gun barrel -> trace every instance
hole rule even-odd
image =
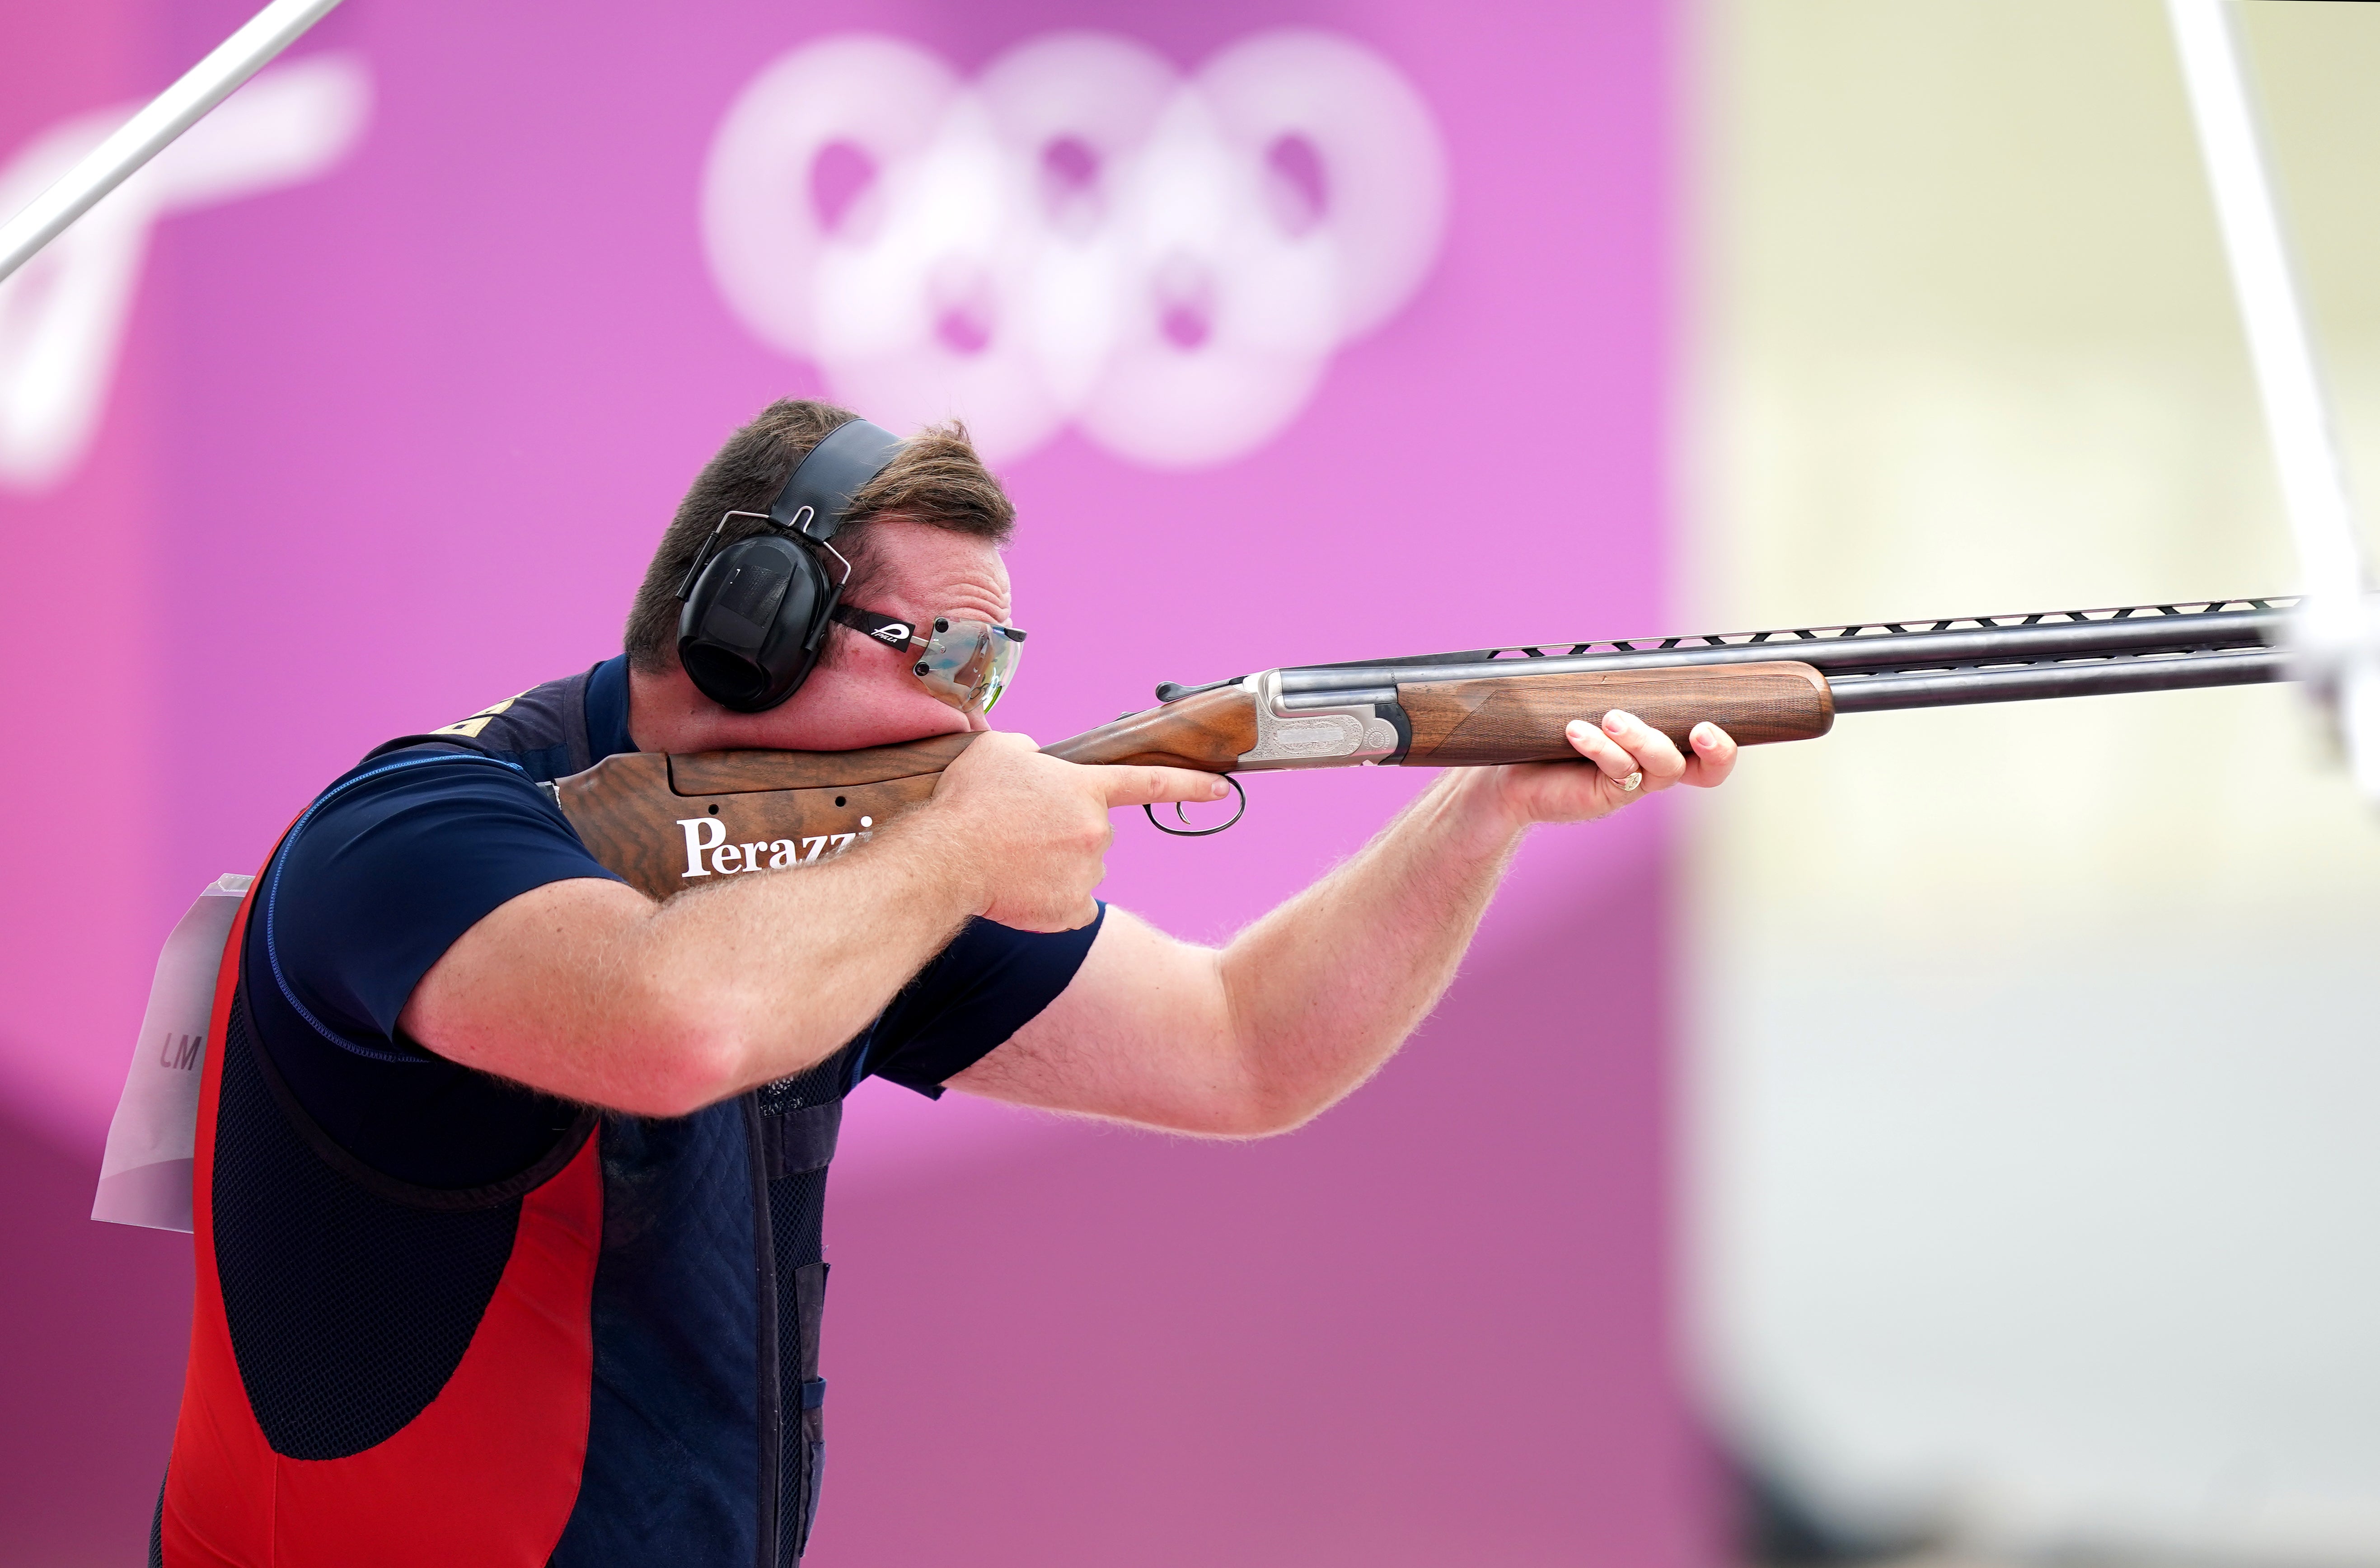
[[[2155,655],[2125,656],[1984,668],[1828,675],[1836,712],[1844,713],[2277,682],[2291,678],[2289,653],[2277,649],[2243,648]]]
[[[1549,675],[1792,661],[1820,669],[1836,691],[1839,712],[2248,683],[2289,678],[2283,643],[2294,600],[2232,600],[2198,603],[1563,645],[1550,645],[1284,670],[1280,677],[1282,707],[1293,711],[1393,700],[1395,687],[1505,675]]]

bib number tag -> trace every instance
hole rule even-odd
[[[252,878],[227,873],[204,890],[171,932],[161,954],[122,1094],[110,1127],[91,1216],[94,1220],[187,1233],[192,1232],[193,1162],[206,1039],[219,970],[237,910]]]

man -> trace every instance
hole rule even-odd
[[[1702,724],[1688,756],[1625,713],[1584,717],[1569,729],[1583,763],[1447,772],[1364,851],[1217,952],[1180,942],[1095,900],[1112,806],[1218,798],[1221,784],[1186,770],[1065,764],[1017,735],[984,733],[944,772],[933,798],[838,860],[720,881],[657,906],[597,864],[540,785],[623,751],[843,750],[987,727],[988,683],[959,690],[864,627],[1007,622],[1010,504],[954,426],[920,432],[848,495],[843,529],[818,547],[850,568],[820,661],[779,705],[735,711],[688,674],[683,599],[708,553],[774,531],[764,515],[846,411],[789,400],[736,433],[695,480],[632,606],[624,654],[435,733],[386,745],[316,798],[267,862],[225,967],[200,1121],[193,1355],[152,1556],[167,1563],[791,1563],[808,1534],[822,1458],[820,1209],[843,1096],[864,1076],[1196,1134],[1255,1137],[1300,1125],[1373,1073],[1436,1002],[1524,831],[1536,821],[1589,820],[1673,784],[1718,784],[1733,764],[1733,742]]]

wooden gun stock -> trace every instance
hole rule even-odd
[[[975,738],[953,734],[903,745],[837,753],[744,750],[686,755],[622,753],[552,786],[563,810],[597,860],[657,900],[743,871],[813,863],[865,840],[892,818],[932,796],[941,772]],[[1834,712],[1826,679],[1808,664],[1778,662],[1572,674],[1504,675],[1396,687],[1410,743],[1397,760],[1415,766],[1475,766],[1575,758],[1563,734],[1569,721],[1626,708],[1683,748],[1694,723],[1714,722],[1747,745],[1815,737],[1829,729]],[[1269,765],[1243,760],[1259,746],[1258,699],[1243,685],[1196,693],[1044,748],[1048,754],[1074,762],[1160,764],[1220,773]]]
[[[1119,720],[1044,748],[1047,754],[1081,764],[1153,764],[1215,772],[1235,772],[1245,755],[1256,748],[1258,737],[1255,699],[1237,685],[1198,693]]]
[[[955,734],[897,746],[838,753],[740,750],[674,756],[650,752],[617,754],[552,786],[559,805],[596,860],[656,900],[736,872],[812,863],[860,842],[898,813],[930,798],[942,770],[975,736]]]

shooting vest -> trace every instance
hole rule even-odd
[[[782,1568],[798,1559],[815,1512],[823,1452],[818,1346],[826,1270],[820,1241],[825,1179],[861,1040],[804,1074],[680,1119],[585,1113],[546,1157],[508,1181],[466,1192],[412,1186],[365,1166],[331,1139],[298,1102],[252,1033],[246,951],[262,936],[253,910],[273,870],[270,860],[237,918],[216,987],[197,1137],[193,1196],[197,1283],[190,1366],[149,1556],[152,1564],[278,1568],[659,1563]],[[545,780],[591,766],[581,675],[551,684],[434,736],[405,737],[373,752],[381,766],[515,766]]]

